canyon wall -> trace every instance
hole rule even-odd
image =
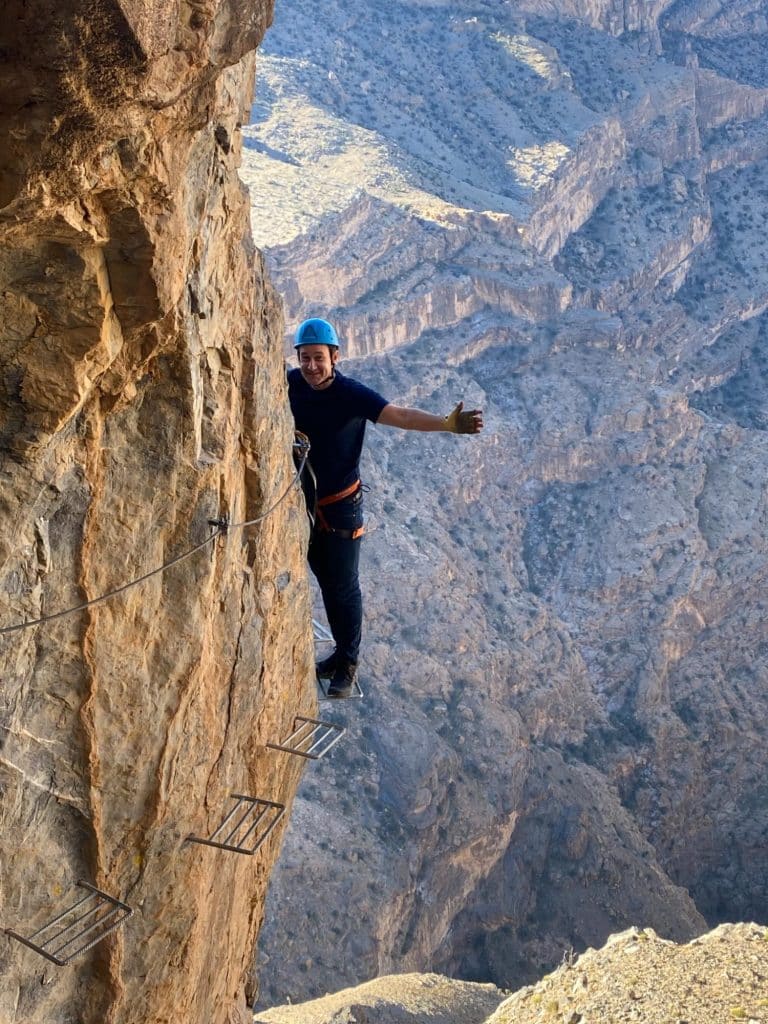
[[[0,634],[0,921],[26,937],[72,903],[81,879],[126,902],[135,912],[121,928],[67,967],[57,967],[0,933],[0,1020],[11,1022],[245,1021],[246,974],[269,872],[280,845],[283,822],[252,858],[186,842],[188,835],[209,836],[230,806],[233,792],[290,805],[300,772],[294,760],[263,745],[288,733],[296,710],[312,708],[309,614],[304,567],[305,515],[293,483],[292,424],[284,398],[281,312],[249,233],[247,196],[238,178],[241,126],[253,90],[254,52],[272,16],[270,1],[217,0],[79,0],[71,4],[10,2],[3,10],[0,183],[0,448],[0,627],[4,628],[90,601],[200,545],[198,552],[108,601],[34,627]],[[263,515],[283,493],[286,499],[261,523],[211,536],[210,518],[238,523]]]
[[[393,970],[437,970],[507,988],[534,979],[577,951],[628,925],[649,925],[678,940],[729,919],[764,919],[768,881],[765,802],[767,517],[766,274],[768,68],[764,11],[753,3],[462,3],[327,4],[322,24],[306,0],[286,0],[266,47],[246,141],[243,174],[254,185],[253,226],[285,300],[288,332],[306,315],[327,315],[340,327],[347,370],[394,401],[445,414],[457,400],[485,410],[486,430],[476,439],[371,429],[363,468],[370,522],[363,553],[366,627],[361,673],[365,700],[337,710],[350,732],[331,760],[302,785],[282,861],[273,879],[259,963],[264,1005],[316,995]],[[320,878],[314,897],[304,893],[307,877]]]

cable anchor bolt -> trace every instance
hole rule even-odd
[[[210,526],[225,534],[229,528],[230,522],[228,514],[222,517],[216,518],[209,518],[207,521],[209,526]]]

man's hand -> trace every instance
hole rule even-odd
[[[483,428],[483,417],[482,410],[463,411],[463,402],[459,402],[449,415],[445,417],[445,429],[450,432],[461,434],[475,434],[480,432]]]
[[[377,423],[402,429],[428,432],[439,431],[449,431],[455,433],[476,434],[483,429],[483,415],[481,410],[463,411],[463,403],[460,402],[448,416],[442,416],[416,409],[401,407],[391,404],[386,405],[378,417]]]

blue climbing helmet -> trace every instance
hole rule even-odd
[[[294,347],[298,348],[304,345],[317,344],[339,349],[339,339],[333,326],[323,318],[311,318],[304,321],[296,331]]]

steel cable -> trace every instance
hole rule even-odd
[[[253,519],[230,525],[226,520],[208,520],[213,529],[211,535],[193,547],[175,556],[158,567],[103,594],[63,610],[45,615],[35,619],[0,627],[0,636],[22,631],[84,610],[106,601],[166,571],[171,567],[190,557],[210,544],[218,537],[225,534],[230,530],[239,529],[258,524],[273,514],[300,480],[309,455],[309,443],[305,438],[293,443],[302,452],[299,464],[288,486],[276,501],[264,512]]]

